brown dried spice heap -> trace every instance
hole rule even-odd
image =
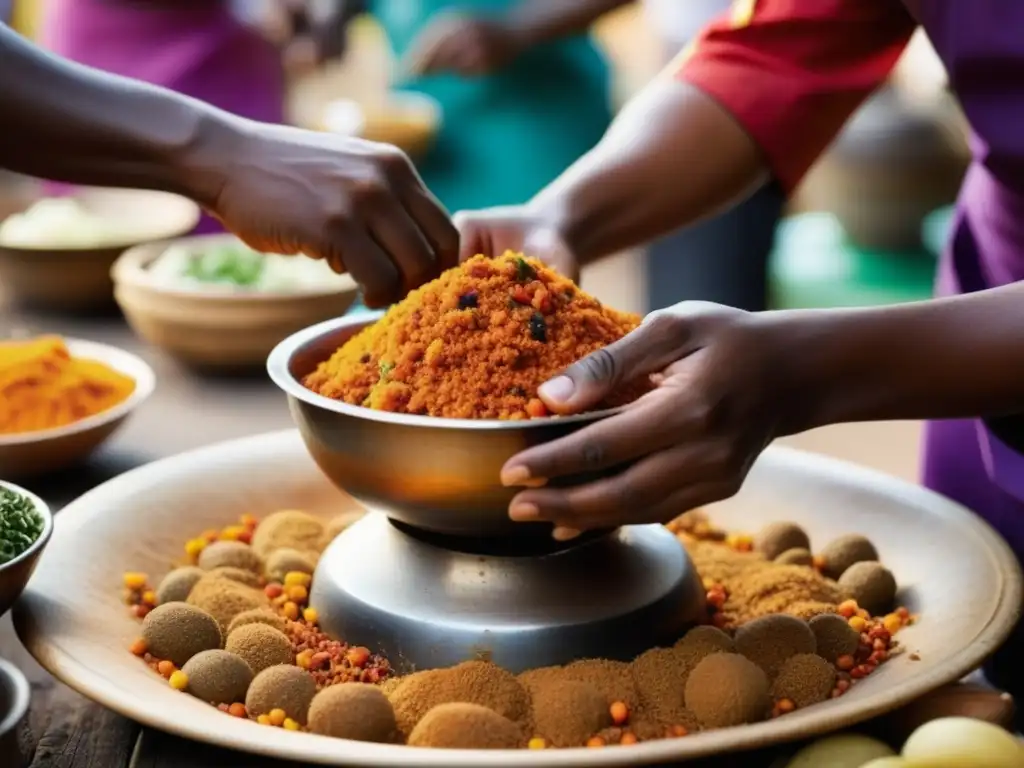
[[[695,627],[671,647],[650,649],[629,663],[594,658],[515,675],[481,660],[395,678],[385,658],[326,635],[317,625],[317,611],[308,605],[311,567],[332,537],[318,518],[292,509],[268,517],[266,531],[249,515],[239,525],[205,533],[185,546],[190,559],[212,567],[178,569],[163,592],[189,601],[161,605],[145,574],[125,573],[126,601],[139,618],[149,617],[131,650],[176,688],[217,704],[221,711],[269,725],[367,741],[402,740],[414,746],[485,748],[601,746],[684,736],[702,730],[776,717],[841,695],[900,650],[892,635],[914,619],[903,608],[876,620],[821,572],[827,561],[792,546],[807,538],[794,524],[776,524],[756,537],[715,530],[700,513],[690,513],[668,526],[691,552],[708,590],[709,624]],[[894,590],[891,575],[878,563],[860,559],[872,546],[861,537],[844,537],[828,548],[832,553],[856,551],[842,581],[857,585],[860,596],[884,602]],[[241,549],[260,546],[262,574],[224,564],[223,554],[237,563],[254,562]],[[169,642],[164,619],[183,612],[191,621],[171,621]],[[230,627],[225,650],[220,650],[223,625]],[[769,562],[764,553],[781,550],[783,554]],[[779,562],[795,551],[794,565]]]

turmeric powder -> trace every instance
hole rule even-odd
[[[352,338],[304,379],[305,386],[327,397],[378,410],[453,418],[486,419],[522,419],[548,415],[536,392],[540,384],[580,358],[625,336],[639,325],[640,317],[610,309],[540,262],[509,251],[497,259],[476,256],[409,294],[380,320]],[[652,387],[646,376],[623,387],[598,407],[626,404]]]
[[[32,340],[0,342],[0,434],[16,434],[62,427],[102,412],[124,401],[134,392],[136,384],[133,379],[98,361],[73,357],[62,338],[54,336],[43,336]]]

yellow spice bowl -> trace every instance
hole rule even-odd
[[[348,99],[340,99],[327,103],[322,115],[322,129],[334,133],[359,137],[372,141],[395,145],[415,159],[426,153],[432,145],[441,126],[442,112],[439,102],[426,95],[412,92],[392,92],[379,104],[361,103]]]
[[[16,301],[39,309],[70,313],[92,312],[114,307],[110,274],[112,264],[127,249],[135,245],[183,235],[193,229],[200,219],[200,209],[194,202],[173,194],[152,191],[97,188],[79,188],[70,195],[87,211],[99,218],[116,222],[117,236],[102,244],[76,248],[63,245],[29,247],[0,244],[0,284],[7,295]],[[21,199],[19,204],[5,206],[7,215],[24,210],[43,196],[34,194]]]
[[[149,397],[155,388],[155,374],[146,362],[131,353],[107,344],[65,337],[65,342],[72,357],[96,360],[134,380],[136,389],[125,400],[106,410],[68,425],[51,429],[0,435],[0,479],[11,480],[45,474],[69,467],[85,459],[98,448],[120,427],[133,411]]]
[[[148,267],[173,245],[200,250],[237,241],[233,235],[213,234],[143,245],[126,251],[113,265],[114,295],[130,326],[141,338],[189,367],[224,372],[263,367],[269,354],[279,342],[301,329],[344,314],[356,300],[359,286],[351,279],[329,287],[277,293],[262,293],[214,288],[195,290],[185,286],[169,286],[152,278]]]

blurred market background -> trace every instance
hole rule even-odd
[[[945,87],[945,75],[927,41],[918,36],[888,83],[861,110],[790,201],[767,188],[724,219],[603,261],[584,272],[583,287],[613,306],[642,313],[684,299],[710,299],[748,308],[850,306],[922,299],[930,296],[937,255],[945,241],[950,209],[968,158],[962,115]],[[458,208],[492,205],[500,179],[480,179],[477,186],[444,178],[445,165],[430,154],[438,126],[465,123],[444,140],[473,143],[477,123],[500,135],[504,116],[487,113],[487,98],[469,115],[439,97],[421,100],[388,96],[391,85],[403,83],[403,65],[391,52],[410,41],[395,41],[395,31],[410,18],[457,3],[422,0],[391,0],[375,3],[379,16],[361,15],[348,25],[343,57],[320,66],[290,67],[286,83],[285,119],[299,125],[393,141],[419,160],[431,162],[427,183],[445,190],[442,201],[458,200]],[[651,0],[643,3],[625,3],[596,22],[592,37],[610,69],[610,103],[615,109],[657,74],[707,17],[728,7],[726,0]],[[891,439],[852,440],[854,458],[912,478],[915,473],[917,432],[909,428]],[[0,8],[12,25],[27,36],[40,40],[46,14],[70,6],[67,0],[7,0]],[[6,175],[0,183],[0,217],[20,207],[33,182]],[[506,152],[524,157],[556,134],[573,134],[575,127],[541,126]],[[234,0],[237,12],[266,31],[268,15],[284,0]],[[502,8],[515,3],[475,0],[474,8]],[[536,88],[546,88],[553,73],[537,72]],[[587,129],[601,135],[599,109]],[[498,77],[491,88],[523,87]],[[378,19],[390,26],[392,44]],[[815,448],[813,434],[800,444]],[[324,3],[313,2],[313,17]],[[449,181],[459,189],[448,196]],[[878,428],[853,425],[850,430]]]
[[[944,240],[948,212],[966,162],[966,146],[959,110],[945,89],[945,76],[927,41],[917,37],[888,86],[868,102],[786,208],[770,256],[769,293],[772,306],[824,306],[877,303],[926,297],[930,292],[935,253]],[[362,104],[380,105],[396,69],[380,26],[368,15],[351,24],[345,59],[289,81],[287,119],[301,125],[323,127],[330,102],[350,98]],[[609,14],[595,25],[594,34],[612,67],[612,104],[619,105],[654,76],[664,63],[663,41],[639,2]],[[664,281],[650,280],[644,253],[628,253],[595,266],[584,279],[586,287],[614,306],[641,312],[666,302]],[[38,36],[48,0],[14,0],[9,11],[12,24],[28,36]],[[242,0],[238,6],[251,15],[259,14],[264,0]],[[690,16],[698,16],[722,2],[694,2]]]

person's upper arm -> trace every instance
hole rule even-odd
[[[735,116],[763,151],[767,164],[788,192],[792,190],[865,98],[887,78],[917,25],[899,0],[737,0],[731,12],[709,26],[681,55],[670,71],[708,94]]]

